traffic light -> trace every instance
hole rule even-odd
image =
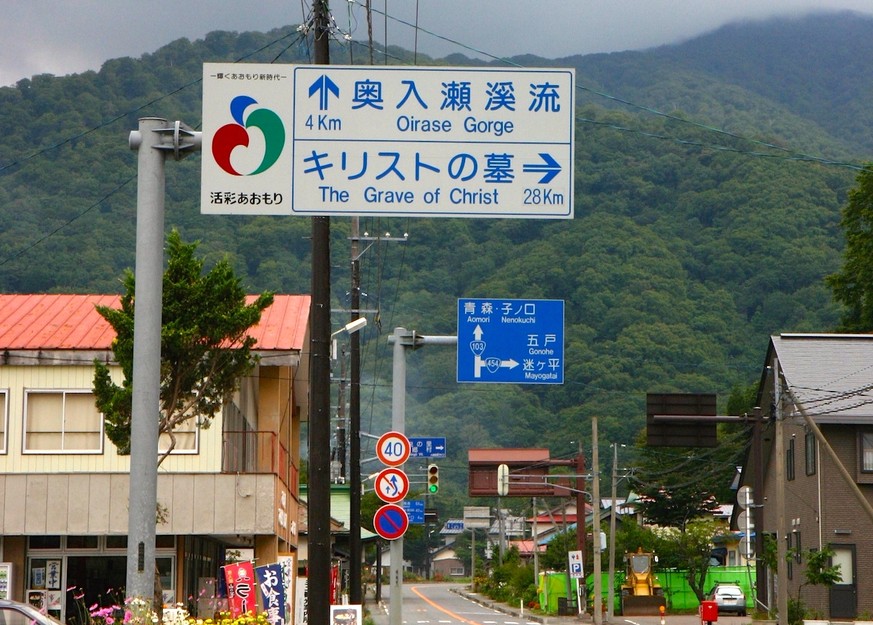
[[[436,494],[439,490],[439,467],[435,464],[429,464],[427,471],[428,475],[427,480],[429,494]]]

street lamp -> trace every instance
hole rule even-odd
[[[332,359],[336,360],[338,355],[337,350],[337,342],[336,337],[340,334],[344,332],[350,335],[359,331],[367,325],[367,317],[360,317],[352,321],[351,321],[341,328],[330,335],[330,338],[332,342]]]
[[[360,466],[360,429],[359,406],[359,367],[358,338],[357,333],[367,325],[367,318],[358,316],[356,311],[352,320],[341,328],[330,334],[332,359],[336,360],[338,355],[336,338],[339,334],[346,333],[351,336],[352,380],[352,389],[350,401],[350,448],[349,452],[350,468],[350,552],[352,563],[349,580],[350,586],[350,597],[353,603],[362,603],[361,588],[361,564],[360,511],[361,489]]]
[[[352,334],[364,328],[367,324],[367,317],[360,317],[350,322],[345,325],[345,326],[331,334],[331,340],[339,334],[343,332],[347,332],[348,334]]]

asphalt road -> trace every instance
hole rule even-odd
[[[465,591],[464,587],[450,583],[421,583],[417,584],[404,584],[401,621],[405,625],[573,625],[593,623],[590,615],[574,616],[544,616],[521,611],[516,607],[497,604],[485,598]],[[391,601],[386,593],[390,589],[383,586],[382,605],[369,604],[372,616],[377,625],[390,625],[391,621],[387,609]],[[658,616],[635,616],[624,617],[616,614],[611,625],[662,625]],[[698,615],[671,615],[667,614],[663,625],[701,625]],[[752,622],[752,618],[722,615],[718,617],[717,625],[746,625]]]

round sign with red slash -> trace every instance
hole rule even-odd
[[[385,504],[376,511],[373,521],[375,530],[379,536],[387,540],[394,540],[402,537],[408,528],[409,522],[408,516],[405,510],[401,507],[395,504]]]
[[[398,468],[392,467],[381,470],[375,480],[375,489],[378,496],[381,500],[387,503],[396,503],[403,499],[408,493],[410,484],[409,479],[405,472]]]
[[[402,432],[390,431],[379,437],[377,444],[376,453],[379,460],[384,464],[390,467],[395,467],[401,465],[406,462],[409,457],[411,452],[411,448],[409,440]]]

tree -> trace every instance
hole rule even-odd
[[[856,178],[856,186],[849,192],[848,201],[842,212],[841,224],[845,232],[846,242],[843,265],[840,271],[827,277],[826,281],[831,288],[835,300],[845,306],[839,329],[840,331],[865,333],[873,331],[873,248],[873,166],[868,165]]]
[[[162,315],[160,401],[159,411],[155,416],[160,434],[167,434],[170,442],[161,459],[170,453],[176,444],[174,430],[194,417],[205,427],[237,389],[240,379],[252,370],[256,360],[250,352],[256,340],[246,332],[260,320],[261,312],[274,301],[271,293],[262,294],[247,306],[246,295],[227,260],[221,260],[207,273],[203,274],[204,262],[194,257],[198,243],[185,243],[174,229],[167,238],[168,263],[163,278],[163,308]],[[133,347],[135,276],[129,269],[123,279],[124,289],[120,309],[98,306],[98,311],[115,330],[116,336],[112,346],[115,358],[121,367],[124,379],[120,385],[113,381],[108,365],[95,361],[94,391],[98,408],[104,415],[107,435],[122,455],[130,453],[132,397]]]
[[[549,570],[562,571],[566,571],[568,567],[568,555],[569,551],[576,550],[577,544],[577,533],[576,529],[565,530],[555,534],[548,544],[545,552],[542,556],[540,562],[542,567]]]
[[[724,528],[712,516],[696,518],[687,523],[683,531],[674,528],[660,528],[656,530],[659,540],[659,553],[662,565],[684,569],[689,586],[693,590],[699,601],[703,601],[705,593],[704,585],[710,564],[714,538],[720,534]]]
[[[798,589],[797,599],[791,603],[795,604],[794,612],[800,614],[801,621],[806,611],[801,594],[804,586],[824,586],[828,588],[842,580],[841,565],[831,563],[835,551],[829,546],[822,549],[809,549],[802,553],[803,558],[806,562],[806,568],[803,582]],[[787,557],[794,557],[797,553],[790,553]],[[789,604],[789,615],[792,611]]]

